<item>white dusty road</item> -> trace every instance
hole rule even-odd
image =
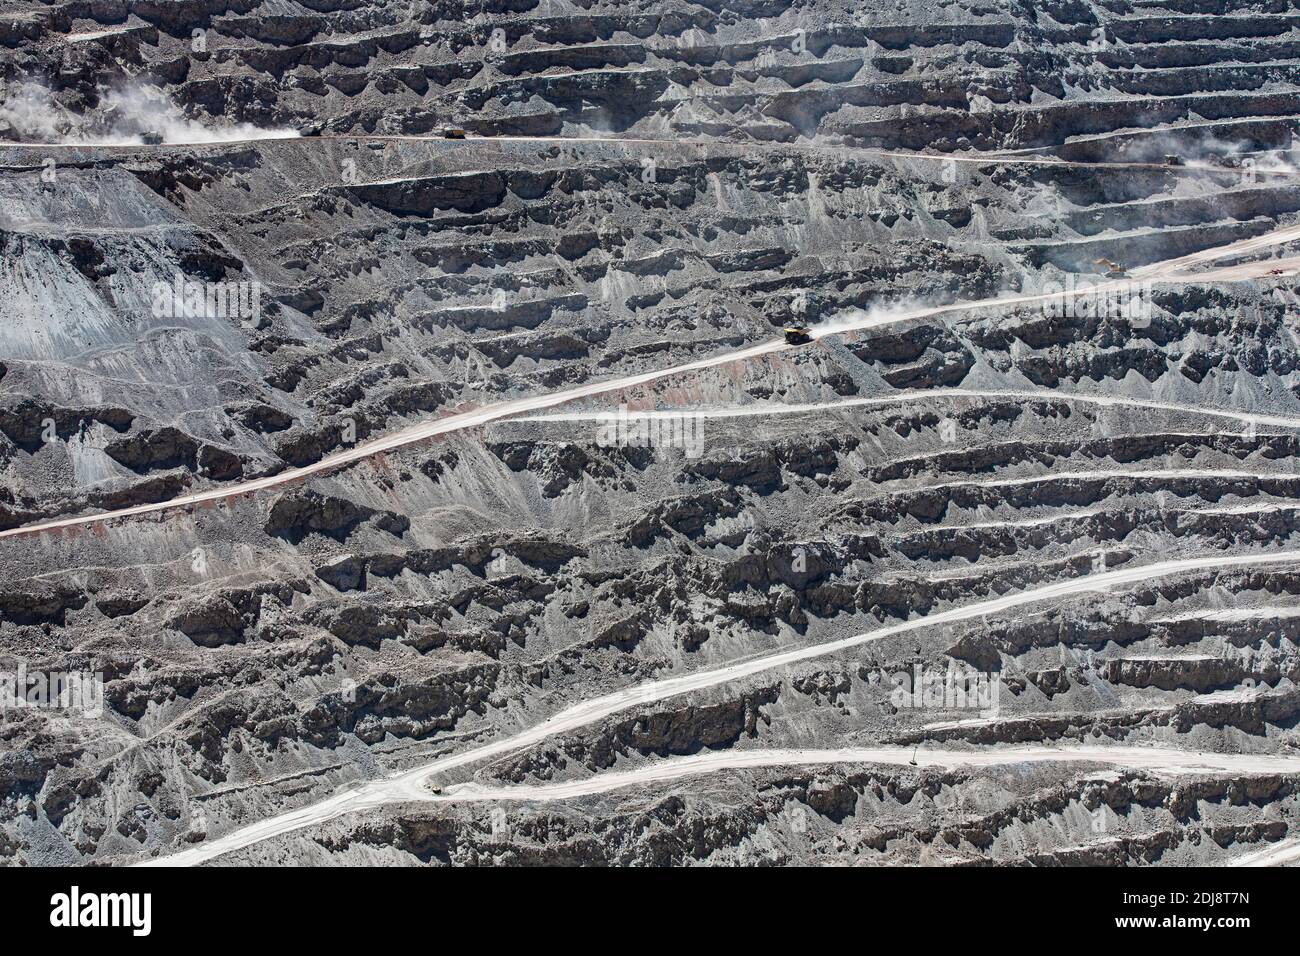
[[[1300,863],[1300,838],[1290,838],[1236,858],[1227,864],[1231,867],[1272,867]]]
[[[989,390],[937,388],[931,390],[915,391],[821,403],[795,404],[760,403],[742,406],[673,410],[581,411],[522,416],[514,420],[536,422],[609,421],[621,416],[631,420],[679,417],[685,415],[713,418],[755,417],[830,412],[860,407],[875,407],[910,404],[927,401],[974,399],[1011,399],[1021,401],[1043,401],[1061,404],[1089,404],[1104,407],[1131,407],[1201,415],[1238,421],[1248,424],[1300,429],[1300,417],[1265,415],[1178,404],[1121,396],[1086,395],[1044,390]]]
[[[1300,225],[1291,225],[1223,246],[1206,249],[1173,259],[1155,263],[1132,270],[1129,274],[1132,279],[1143,280],[1161,278],[1188,278],[1196,275],[1189,270],[1227,257],[1259,253],[1274,246],[1300,240]],[[1244,263],[1233,267],[1217,270],[1215,274],[1216,279],[1223,280],[1254,278],[1260,263]],[[1271,268],[1281,267],[1274,263]]]
[[[581,702],[517,734],[432,761],[414,769],[256,823],[171,856],[148,862],[153,865],[194,865],[280,835],[330,820],[347,813],[371,808],[398,800],[422,799],[425,782],[438,774],[516,752],[561,734],[584,727],[630,708],[742,679],[766,671],[849,650],[860,645],[923,628],[982,617],[1033,604],[1197,570],[1226,570],[1237,567],[1300,562],[1300,550],[1230,556],[1221,554],[1126,567],[1115,571],[1096,573],[928,615],[913,620],[821,644],[800,647],[733,663],[719,668],[648,682]]]
[[[555,393],[504,402],[422,423],[333,454],[312,465],[291,469],[264,478],[233,483],[165,501],[95,514],[63,518],[0,531],[0,539],[95,524],[117,519],[214,502],[278,487],[440,435],[477,427],[502,418],[616,390],[638,386],[665,377],[744,360],[790,348],[782,339],[768,341],[748,348],[671,368],[594,383]]]
[[[316,463],[251,481],[235,482],[164,501],[94,514],[61,518],[0,531],[0,540],[103,523],[107,521],[205,504],[276,488],[439,435],[473,428],[501,419],[557,406],[568,402],[630,388],[673,376],[752,359],[794,348],[781,338],[681,365],[593,383],[553,393],[504,402],[426,422],[333,454]],[[1038,302],[1080,294],[1079,289],[1061,292],[960,303],[863,316],[858,320],[839,322],[833,328],[815,331],[816,337],[889,325],[916,319],[975,309]]]
[[[542,410],[577,400],[644,385],[665,378],[773,354],[795,347],[775,338],[743,349],[675,366],[589,384],[548,394],[503,402],[419,424],[333,454],[316,463],[255,480],[231,483],[164,501],[94,514],[60,518],[0,531],[0,539],[92,526],[118,519],[201,505],[276,488],[333,470],[361,460],[445,434],[476,427],[505,418]],[[1130,288],[1129,280],[1119,279],[1099,284],[1040,294],[1014,295],[928,307],[905,308],[840,320],[813,331],[815,338],[981,309],[1000,308],[1072,298],[1079,295],[1093,295]],[[1249,240],[1195,254],[1208,261],[1224,256],[1247,245],[1254,252],[1271,244],[1287,242],[1300,235],[1300,226],[1292,226]],[[1180,268],[1192,256],[1146,267],[1142,274],[1148,278],[1164,274],[1161,267]]]
[[[1224,281],[1244,281],[1254,279],[1263,279],[1293,277],[1300,273],[1300,256],[1288,256],[1283,258],[1252,261],[1215,269],[1206,269],[1191,273],[1173,277],[1182,279],[1193,278],[1196,282],[1209,283]],[[1291,302],[1295,302],[1295,293],[1289,289],[1281,289],[1276,293],[1286,296]]]
[[[629,137],[606,135],[582,136],[536,136],[514,135],[470,136],[464,139],[450,139],[440,135],[415,135],[359,133],[329,133],[307,136],[284,130],[266,130],[260,135],[251,137],[214,127],[211,131],[213,139],[197,141],[171,141],[160,144],[125,143],[116,141],[44,143],[38,142],[2,142],[0,148],[136,151],[161,151],[218,145],[242,146],[269,140],[300,139],[306,142],[380,142],[423,143],[450,149],[497,144],[595,145],[698,149],[780,153],[803,152],[942,163],[951,162],[979,165],[1050,166],[1113,169],[1163,169],[1174,175],[1215,171],[1240,177],[1240,169],[1203,164],[1199,166],[1173,166],[1162,163],[1130,161],[1117,162],[1077,161],[1010,151],[994,153],[927,153],[856,146],[825,142],[767,143],[762,142],[736,143],[661,137]]]
[[[1284,114],[1275,116],[1239,117],[1165,124],[1143,129],[1125,128],[1094,134],[1082,134],[1071,136],[1063,143],[1045,147],[1031,147],[1007,150],[1002,154],[1011,156],[1041,154],[1044,150],[1074,147],[1084,143],[1144,137],[1160,137],[1196,130],[1211,130],[1224,127],[1237,128],[1244,126],[1275,124],[1300,120],[1300,114]]]
[[[964,479],[932,484],[910,485],[904,490],[920,492],[952,488],[975,487],[999,488],[1051,483],[1061,481],[1090,481],[1116,479],[1131,480],[1172,481],[1205,479],[1226,480],[1256,480],[1300,478],[1300,474],[1270,473],[1258,470],[1173,469],[1129,470],[1093,469],[1087,471],[1067,472],[1055,472],[1021,477],[982,479]],[[1261,510],[1260,506],[1251,506],[1251,511]]]
[[[547,136],[495,135],[484,137],[469,137],[460,143],[522,143],[630,145],[669,148],[695,148],[716,150],[730,146],[749,152],[758,151],[774,153],[804,152],[818,154],[837,154],[850,158],[856,156],[942,163],[952,162],[976,165],[1049,166],[1115,169],[1162,169],[1174,174],[1190,172],[1194,167],[1169,165],[1163,162],[1141,161],[1106,162],[1065,160],[1054,156],[1031,155],[1012,151],[989,153],[928,153],[823,142],[765,143],[760,142],[720,144],[716,142],[676,138],[621,137],[609,136]],[[448,142],[442,138],[426,136],[331,134],[321,138],[431,142]],[[1239,176],[1241,170],[1229,167],[1215,167],[1207,164],[1194,168],[1201,172],[1216,171]]]
[[[814,750],[773,749],[717,752],[655,762],[631,771],[608,773],[573,782],[530,786],[488,787],[473,782],[450,787],[442,795],[432,795],[426,790],[420,799],[438,801],[559,801],[608,792],[637,785],[666,782],[723,771],[769,767],[860,764],[915,765],[921,768],[970,769],[1044,762],[1080,762],[1173,775],[1230,773],[1234,774],[1300,774],[1300,757],[1206,753],[1143,747],[1071,747],[1017,746],[978,751],[883,746],[879,747]]]

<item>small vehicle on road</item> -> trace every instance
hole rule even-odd
[[[1186,163],[1182,157],[1175,154],[1165,154],[1164,159],[1164,164],[1170,166],[1182,166]]]
[[[443,788],[439,786],[430,786],[429,791],[434,795],[441,795],[443,792]]]
[[[786,326],[783,330],[786,342],[792,345],[804,344],[811,341],[811,337],[810,330],[804,326]]]
[[[442,133],[444,139],[466,139],[466,131],[461,128],[445,128]]]
[[[164,140],[163,135],[157,131],[150,130],[141,133],[141,140],[144,145],[161,145]]]

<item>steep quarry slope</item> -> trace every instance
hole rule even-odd
[[[661,3],[653,13],[614,3],[17,2],[0,12],[0,668],[102,674],[104,712],[8,707],[0,715],[0,858],[12,863],[698,863],[1181,864],[1286,856],[1298,830],[1300,383],[1296,317],[1300,191],[1293,165],[1300,13],[1283,3]],[[180,280],[255,292],[255,309],[158,309],[158,291]],[[897,677],[962,668],[983,675],[977,703],[898,695]],[[779,332],[790,321],[814,325],[814,342],[787,348]],[[1102,259],[1131,270],[1100,292]]]
[[[0,23],[0,44],[9,49],[5,79],[48,77],[62,105],[78,114],[101,104],[101,86],[129,76],[165,85],[193,113],[265,125],[308,122],[339,132],[425,133],[448,121],[485,134],[668,134],[787,141],[816,134],[835,134],[878,145],[949,149],[1053,145],[1068,137],[1197,117],[1241,128],[1295,113],[1295,10],[1283,1],[1181,0],[1174,2],[948,2],[838,3],[831,0],[664,3],[645,9],[622,3],[509,0],[498,2],[225,2],[221,0],[66,2],[11,0]]]

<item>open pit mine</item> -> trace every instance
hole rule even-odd
[[[1300,16],[1291,0],[181,0],[4,0],[0,18],[0,862],[12,866],[1025,866],[1260,866],[1300,862]]]

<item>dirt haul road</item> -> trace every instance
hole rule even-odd
[[[1248,424],[1300,429],[1300,417],[1265,415],[1119,396],[1087,395],[1041,390],[984,390],[949,388],[936,389],[820,403],[796,404],[759,403],[742,406],[671,410],[629,410],[625,412],[593,411],[562,412],[518,417],[516,421],[543,422],[609,421],[617,414],[630,420],[671,418],[686,414],[718,419],[831,412],[850,408],[901,405],[933,400],[990,399],[1018,399],[1066,404],[1076,403],[1112,407],[1130,407],[1200,415],[1236,420]]]
[[[743,349],[671,367],[593,383],[553,393],[498,403],[413,426],[325,457],[319,462],[250,481],[236,482],[163,501],[93,514],[54,519],[0,531],[0,540],[95,525],[120,519],[179,509],[270,490],[342,467],[375,455],[418,443],[439,435],[474,428],[498,420],[551,408],[568,402],[631,388],[674,376],[756,358],[795,348],[782,338],[769,340]],[[1092,286],[1036,294],[1007,296],[928,307],[909,308],[836,320],[811,331],[814,339],[850,331],[861,331],[927,318],[945,316],[973,310],[1019,306],[1128,289],[1130,280],[1118,279]],[[1265,235],[1138,270],[1146,280],[1164,275],[1163,265],[1172,273],[1186,266],[1193,257],[1199,263],[1240,253],[1243,249],[1254,251],[1300,237],[1300,226],[1290,226]]]
[[[1165,748],[1077,746],[1073,747],[1019,746],[983,751],[972,751],[885,746],[877,747],[807,750],[779,749],[717,752],[661,761],[631,771],[602,774],[584,780],[532,786],[488,787],[473,782],[454,786],[437,796],[425,790],[414,798],[433,801],[557,801],[598,794],[649,783],[664,783],[689,777],[731,770],[794,766],[862,764],[913,765],[921,768],[974,769],[1041,762],[1076,762],[1173,775],[1229,773],[1235,775],[1258,774],[1300,774],[1300,757],[1189,752]]]
[[[277,836],[329,821],[341,815],[393,803],[424,798],[426,781],[438,774],[518,751],[557,735],[582,728],[626,709],[749,677],[761,672],[852,649],[857,646],[922,628],[986,616],[1031,604],[1197,570],[1225,570],[1232,567],[1300,562],[1300,550],[1287,551],[1233,556],[1216,555],[1128,567],[1115,571],[1098,573],[944,611],[831,642],[792,649],[727,665],[716,669],[648,682],[581,702],[518,734],[433,761],[425,765],[339,794],[317,803],[264,820],[173,855],[149,861],[144,865],[194,865]],[[1208,759],[1204,754],[1189,759]]]
[[[325,133],[305,136],[289,129],[267,130],[256,136],[229,134],[217,129],[212,131],[212,138],[197,140],[172,140],[155,144],[114,140],[48,143],[38,142],[1,142],[3,148],[134,151],[162,151],[210,146],[239,146],[272,140],[302,139],[306,141],[423,143],[448,148],[497,144],[593,145],[700,149],[743,148],[747,153],[756,150],[771,153],[801,152],[940,163],[958,163],[974,165],[1051,166],[1102,169],[1159,169],[1174,173],[1218,171],[1228,175],[1240,176],[1240,170],[1229,167],[1199,166],[1175,166],[1151,161],[1122,161],[1116,162],[1067,160],[1014,150],[995,153],[930,153],[862,147],[833,143],[768,143],[722,144],[705,140],[672,138],[593,136],[538,136],[516,135],[472,136],[464,139],[442,136],[363,133]],[[1268,170],[1257,170],[1257,174],[1270,175]]]

